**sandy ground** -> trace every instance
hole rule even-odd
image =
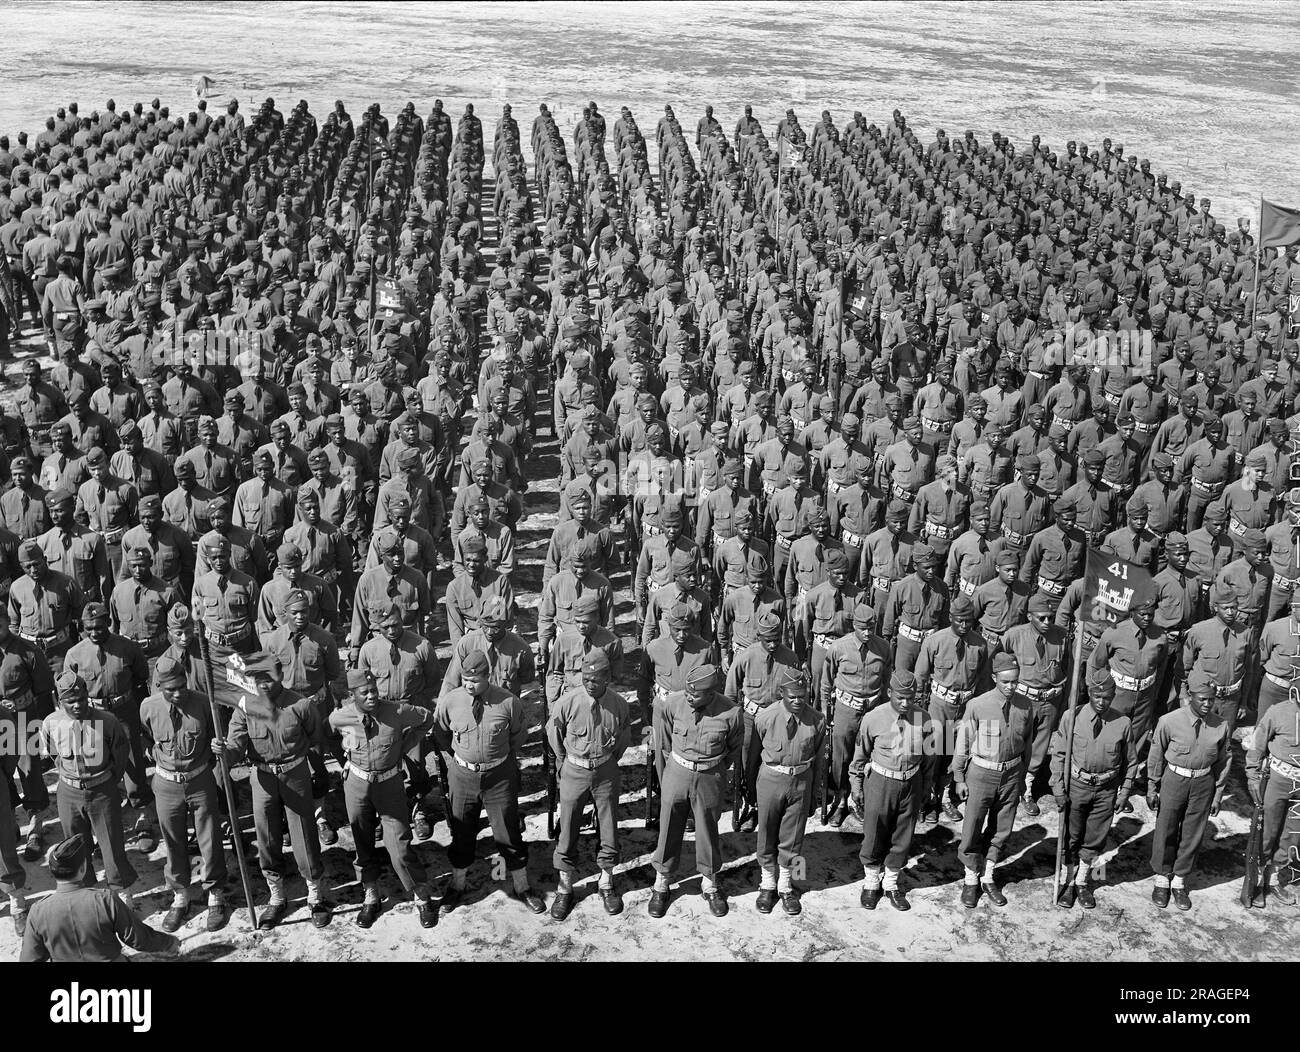
[[[962,868],[955,854],[961,829],[948,823],[919,827],[904,881],[914,909],[903,915],[884,902],[871,914],[861,909],[860,827],[851,816],[840,831],[810,820],[803,851],[808,863],[802,916],[760,915],[755,908],[758,882],[755,834],[733,832],[729,810],[723,815],[723,888],[730,895],[731,915],[715,920],[700,895],[698,876],[677,884],[667,917],[658,921],[647,916],[654,834],[643,829],[644,751],[640,746],[625,754],[620,823],[623,863],[616,872],[627,903],[623,915],[608,917],[595,894],[595,833],[584,832],[578,905],[564,923],[532,915],[490,877],[493,845],[485,820],[466,904],[425,931],[390,873],[381,882],[387,910],[369,931],[353,923],[362,897],[352,864],[352,843],[339,793],[328,804],[340,841],[324,853],[337,907],[331,926],[319,931],[310,924],[302,880],[290,877],[291,912],[273,933],[254,932],[242,908],[218,934],[204,932],[204,912],[196,909],[181,932],[184,960],[700,960],[1281,960],[1294,958],[1294,910],[1247,911],[1238,902],[1248,811],[1239,731],[1224,812],[1210,822],[1193,888],[1193,912],[1157,909],[1150,901],[1149,851],[1153,823],[1142,802],[1115,824],[1097,911],[1061,910],[1051,903],[1057,821],[1050,797],[1036,820],[1021,813],[1000,876],[1010,903],[1000,910],[983,898],[973,911],[960,906]],[[559,464],[557,446],[547,430],[527,468],[532,482],[517,536],[515,591],[521,608],[516,631],[534,642],[542,560],[557,517]],[[530,704],[528,741],[521,766],[532,882],[549,900],[557,884],[546,829],[540,699]],[[157,926],[171,901],[163,880],[164,849],[160,846],[147,858],[131,854],[141,877],[136,889],[141,917]],[[432,839],[416,847],[439,891],[449,874],[447,825],[439,820]],[[617,619],[629,670],[635,668],[637,632],[624,570],[612,582],[621,593]],[[41,895],[54,886],[43,863],[28,865],[30,893]],[[17,957],[18,944],[10,925],[0,923],[0,960]],[[21,359],[42,351],[30,338],[4,369],[11,383]],[[228,853],[232,898],[242,904],[236,860]],[[259,906],[267,898],[253,855],[254,889]],[[689,836],[679,876],[694,874]],[[495,217],[488,217],[486,242],[495,245]],[[627,677],[616,686],[633,698],[635,689]],[[490,211],[490,178],[483,194]]]

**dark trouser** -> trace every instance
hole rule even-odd
[[[384,845],[394,870],[404,889],[409,893],[427,882],[426,872],[413,849],[408,809],[401,777],[395,776],[382,781],[370,783],[350,773],[344,780],[345,803],[356,852],[355,866],[360,880],[365,884],[377,882],[381,868],[381,858],[374,845],[376,822],[382,823]]]
[[[906,864],[918,812],[922,799],[924,775],[920,767],[909,779],[901,780],[887,777],[872,769],[867,771],[863,789],[863,837],[859,857],[863,867],[876,868],[883,864],[892,870],[901,870]]]
[[[166,850],[165,878],[167,886],[172,892],[188,890],[191,880],[191,865],[188,850],[187,826],[189,814],[193,812],[196,838],[202,860],[201,881],[204,891],[218,890],[226,879],[227,867],[222,840],[218,799],[220,792],[213,772],[211,768],[186,783],[177,783],[155,774],[153,790],[161,833]]]
[[[1257,705],[1256,726],[1261,723],[1265,714],[1271,706],[1279,702],[1287,700],[1289,693],[1289,687],[1280,686],[1270,680],[1265,676],[1261,676]]]
[[[318,833],[314,818],[310,764],[304,761],[296,768],[277,775],[257,767],[250,769],[250,782],[258,852],[259,865],[263,872],[283,875],[283,830],[287,819],[294,856],[300,875],[309,880],[318,881],[324,872]]]
[[[1300,883],[1300,813],[1297,808],[1300,803],[1300,783],[1274,769],[1269,772],[1268,782],[1265,788],[1262,847],[1261,857],[1272,861],[1279,871],[1279,883]]]
[[[144,808],[155,799],[146,770],[147,763],[139,717],[139,704],[134,702],[128,702],[115,712],[127,732],[129,743],[128,759],[124,776],[125,799],[128,806],[136,808]]]
[[[114,891],[124,891],[135,885],[137,874],[126,855],[121,818],[121,796],[115,780],[89,789],[76,788],[60,779],[56,794],[57,808],[65,836],[81,835],[88,843],[92,839],[100,846],[105,868],[105,883]],[[93,865],[87,865],[86,885],[91,886],[95,882]]]
[[[833,724],[831,745],[832,751],[830,768],[828,772],[828,787],[839,794],[847,794],[850,788],[849,767],[853,757],[860,726],[866,710],[853,708],[838,699],[834,706]]]
[[[744,710],[743,718],[742,759],[743,767],[745,800],[751,805],[755,804],[757,799],[757,778],[762,765],[761,754],[761,743],[755,733],[754,722],[755,716]]]
[[[24,748],[15,761],[6,757],[3,764],[4,780],[13,786],[15,774],[17,779],[16,790],[10,789],[11,809],[20,802],[29,815],[41,814],[50,806],[49,792],[44,780],[43,760],[38,751]],[[29,710],[29,716],[35,719],[37,714]]]
[[[661,875],[671,877],[678,868],[687,817],[693,814],[695,821],[695,842],[697,869],[702,876],[713,879],[721,868],[722,860],[718,821],[722,810],[725,791],[725,772],[722,767],[706,772],[690,772],[670,758],[663,768],[659,839],[652,860],[652,867]]]
[[[26,881],[26,874],[17,851],[17,828],[14,818],[14,810],[10,790],[10,778],[0,778],[0,890],[12,898],[16,889],[24,888]]]
[[[1160,786],[1160,805],[1152,838],[1151,867],[1157,875],[1186,877],[1192,871],[1201,843],[1215,789],[1215,780],[1211,773],[1188,779],[1166,768]]]
[[[894,668],[910,670],[915,667],[922,643],[921,640],[909,638],[899,631],[896,637]]]
[[[1093,785],[1072,778],[1069,789],[1068,834],[1065,851],[1068,863],[1075,866],[1079,863],[1091,864],[1103,849],[1112,824],[1120,779],[1116,778],[1105,785]]]
[[[926,795],[938,805],[942,802],[945,786],[951,795],[952,785],[949,777],[952,755],[952,746],[956,738],[956,730],[964,712],[965,705],[946,701],[932,694],[929,703],[929,717],[932,746],[924,761],[926,768]]]
[[[1198,530],[1202,524],[1205,511],[1208,507],[1217,497],[1213,494],[1202,491],[1195,485],[1189,483],[1187,506],[1187,520],[1186,527],[1188,533]]]
[[[1041,775],[1046,775],[1051,739],[1060,721],[1064,701],[1059,695],[1056,701],[1036,700],[1029,700],[1030,714],[1030,724],[1028,732],[1032,740],[1030,760],[1025,776],[1025,792],[1033,794],[1035,780]]]
[[[1156,696],[1156,684],[1141,691],[1136,692],[1117,687],[1112,705],[1113,710],[1119,714],[1128,716],[1131,722],[1129,740],[1140,765],[1139,770],[1144,769],[1146,757],[1155,720]]]
[[[1001,772],[991,771],[971,763],[968,767],[966,781],[969,793],[966,806],[958,857],[966,868],[982,874],[985,861],[997,863],[1003,847],[1013,831],[1016,812],[1021,796],[1023,773],[1019,764]]]
[[[449,822],[452,832],[452,843],[447,851],[453,868],[466,869],[473,863],[481,813],[486,809],[496,846],[510,872],[527,866],[527,847],[522,838],[518,798],[519,771],[516,759],[512,757],[497,767],[481,773],[471,772],[452,760],[448,765],[450,787]],[[570,822],[575,831],[580,823]]]
[[[554,865],[559,872],[571,874],[576,871],[577,850],[584,806],[590,799],[595,810],[600,840],[596,863],[600,869],[611,869],[619,863],[617,816],[620,782],[618,763],[612,758],[593,771],[566,761],[559,766],[559,832],[554,853]]]
[[[771,870],[779,866],[784,869],[790,869],[794,859],[801,854],[811,794],[813,790],[815,765],[799,775],[780,774],[763,764],[757,776],[757,859],[761,870]]]
[[[848,567],[846,580],[852,583],[857,583],[859,580],[859,571],[861,563],[862,551],[860,547],[856,547],[847,543],[843,543],[843,549],[848,560]]]

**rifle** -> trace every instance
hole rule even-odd
[[[1069,827],[1070,802],[1069,797],[1072,769],[1072,750],[1075,724],[1078,720],[1075,715],[1081,674],[1082,646],[1083,632],[1080,625],[1073,628],[1074,637],[1074,649],[1070,688],[1063,720],[1074,715],[1066,741],[1066,750],[1062,775],[1066,800],[1065,808],[1058,815],[1058,829],[1056,855],[1054,869],[1053,906],[1057,903],[1061,890],[1061,873]],[[1028,785],[1026,789],[1032,793],[1032,785]]]
[[[1258,789],[1258,801],[1254,807],[1245,848],[1245,875],[1240,895],[1241,904],[1247,908],[1251,908],[1255,897],[1260,888],[1260,873],[1263,862],[1262,858],[1264,806],[1263,802],[1271,766],[1266,753],[1263,760],[1261,776]]]
[[[824,751],[821,757],[821,768],[818,778],[818,800],[821,824],[826,826],[828,819],[828,795],[829,771],[832,764],[833,752],[833,735],[834,705],[829,703],[828,698],[827,708],[826,731],[826,742]],[[839,787],[837,792],[842,792],[843,788]]]
[[[652,819],[656,817],[653,808],[653,801],[657,781],[655,765],[655,735],[651,726],[646,726],[643,732],[643,737],[646,747],[645,768],[646,766],[645,778],[646,792],[644,810],[644,824],[646,828],[650,828]]]
[[[744,809],[746,784],[744,768],[744,761],[745,755],[743,751],[741,757],[733,767],[732,788],[733,797],[732,810],[732,819],[733,831],[739,831],[742,813]]]
[[[546,682],[549,675],[552,654],[548,654],[548,659],[543,670],[542,685],[542,706],[543,710],[542,733],[543,765],[546,781],[547,821],[548,838],[555,839],[557,830],[556,811],[558,793],[556,771],[556,759],[550,745],[547,729],[549,722],[549,703],[546,690]]]
[[[223,749],[217,756],[220,779],[225,793],[231,826],[231,842],[237,861],[251,925],[256,931],[258,922],[253,896],[249,867],[245,857],[234,790],[226,757]],[[221,720],[215,696],[214,677],[210,648],[204,623],[201,619],[196,619],[199,640],[209,698],[214,735],[220,733]]]

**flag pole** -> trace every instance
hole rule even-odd
[[[1262,239],[1264,235],[1262,223],[1262,208],[1263,200],[1261,194],[1259,212],[1260,222],[1256,243],[1256,253],[1254,281],[1254,286],[1252,296],[1252,307],[1251,330],[1253,335],[1258,306],[1259,273],[1262,260]]]

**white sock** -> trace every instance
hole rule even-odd
[[[1170,878],[1162,874],[1155,874],[1155,887],[1162,887],[1166,888],[1170,887]]]
[[[1090,867],[1090,863],[1080,862],[1075,879],[1075,884],[1081,887],[1085,886],[1089,883]]]
[[[982,879],[986,882],[993,882],[995,878],[994,876],[995,870],[995,862],[987,858]]]
[[[11,907],[11,914],[21,914],[26,912],[28,908],[27,902],[24,893],[21,889],[14,889],[9,895]]]
[[[653,889],[656,892],[667,892],[669,889],[669,884],[667,876],[657,872]]]
[[[882,871],[880,867],[864,867],[864,888],[868,890],[876,890],[881,888],[882,882]]]
[[[779,867],[778,891],[782,894],[786,894],[793,891],[792,870],[787,867]]]
[[[264,877],[267,883],[270,894],[270,904],[284,904],[285,900],[282,875],[273,873],[264,873]]]
[[[220,891],[214,889],[208,893],[208,905],[210,906],[222,904],[224,900],[223,893]]]
[[[886,892],[898,890],[900,871],[891,867],[886,867],[884,872],[883,881],[883,888]]]
[[[558,876],[558,890],[565,891],[572,891],[572,874],[564,871],[559,871]]]
[[[760,870],[760,890],[777,890],[777,879],[776,872],[769,868],[765,867]]]
[[[716,885],[712,878],[707,876],[701,875],[701,886],[702,892],[706,894],[716,892]]]
[[[323,877],[321,880],[315,881],[308,879],[306,880],[307,892],[307,901],[309,905],[313,905],[319,902],[322,896],[325,886],[325,881]]]
[[[377,884],[373,883],[367,883],[364,888],[364,902],[370,904],[377,904],[381,901],[378,891]]]
[[[966,866],[965,870],[964,883],[967,885],[977,885],[979,882],[979,878],[976,870]]]
[[[1172,888],[1184,888],[1184,878],[1176,874],[1172,879]]]
[[[602,889],[611,889],[613,886],[613,869],[602,869],[600,872],[598,887]]]
[[[173,908],[182,908],[187,906],[189,902],[189,894],[188,889],[184,890],[178,890],[173,892]]]

